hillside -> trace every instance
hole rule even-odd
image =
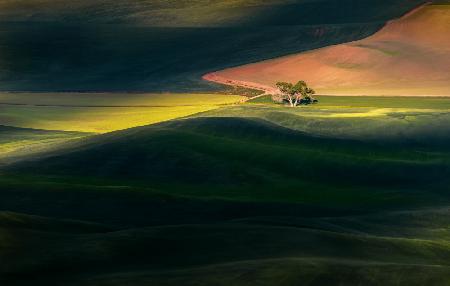
[[[447,153],[448,128],[439,129],[448,121],[448,117],[437,113],[435,118],[428,118],[436,113],[415,111],[420,120],[406,125],[404,120],[393,118],[388,113],[376,122],[370,117],[364,120],[336,120],[327,127],[322,127],[320,134],[309,134],[310,130],[301,131],[304,118],[294,114],[278,112],[274,110],[247,108],[243,110],[231,107],[220,111],[213,111],[210,116],[173,121],[97,136],[42,155],[29,161],[23,161],[6,168],[6,174],[36,177],[37,181],[49,178],[53,182],[68,182],[80,180],[87,183],[113,186],[118,184],[168,193],[199,197],[226,197],[230,199],[287,202],[308,202],[325,206],[347,204],[356,200],[363,204],[371,202],[373,208],[383,207],[391,197],[388,193],[395,191],[396,195],[391,203],[403,204],[402,198],[409,197],[407,189],[421,194],[423,203],[432,202],[442,195],[446,196],[443,179],[449,167]],[[346,124],[353,124],[353,137],[347,132],[349,138],[342,138],[336,131]],[[320,116],[313,120],[315,114],[307,114],[311,127],[326,124]],[[358,134],[356,126],[364,127],[372,131]],[[278,126],[287,122],[294,125],[289,128],[282,128]],[[240,117],[240,110],[249,117]],[[258,188],[259,196],[252,194]],[[412,112],[406,110],[404,117]],[[406,202],[416,201],[410,197]],[[237,160],[246,157],[245,161]]]
[[[243,97],[227,94],[213,94],[209,93],[195,94],[190,93],[186,94],[179,93],[175,94],[166,93],[162,94],[114,93],[0,93],[0,103],[1,109],[0,120],[3,125],[26,128],[97,133],[102,133],[160,122],[186,116],[239,102]],[[0,148],[3,140],[0,140]]]
[[[399,9],[408,9],[421,1],[398,0],[392,1],[383,0],[365,0],[356,2],[349,0],[340,1],[334,0],[308,0],[221,0],[217,1],[203,0],[168,1],[160,0],[147,0],[131,2],[123,0],[76,1],[58,0],[2,0],[0,4],[0,22],[61,22],[78,24],[82,23],[113,24],[124,24],[167,27],[200,27],[282,25],[317,24],[342,24],[381,21],[385,21],[398,14],[399,8],[395,6],[405,6]],[[351,18],[349,14],[348,7],[352,8]]]
[[[106,232],[100,229],[97,233],[48,232],[25,229],[0,229],[0,235],[7,237],[20,237],[20,239],[5,241],[1,246],[9,246],[11,250],[0,247],[0,258],[7,259],[8,263],[0,266],[0,281],[9,285],[26,285],[32,281],[34,285],[47,285],[55,282],[61,285],[205,285],[250,285],[248,281],[261,281],[260,285],[268,286],[321,285],[323,281],[339,284],[350,285],[361,282],[365,285],[422,285],[445,286],[449,280],[448,267],[449,248],[447,243],[437,240],[387,237],[352,233],[351,229],[332,230],[333,224],[320,228],[321,221],[326,225],[326,219],[297,220],[291,217],[291,224],[283,224],[282,220],[275,218],[270,221],[230,221],[223,223],[162,226],[126,229]],[[430,215],[439,216],[439,212],[409,213],[417,218],[408,221],[412,224],[423,222],[421,218]],[[370,217],[355,217],[354,227],[371,225]],[[393,213],[389,226],[396,226],[395,219],[402,219],[403,215]],[[448,220],[446,215],[436,227],[443,227]],[[41,258],[37,261],[29,260],[30,254]],[[418,232],[428,230],[418,226],[413,229]],[[308,223],[317,225],[308,227]],[[334,226],[339,227],[339,221]]]
[[[348,98],[327,97],[317,106],[294,109],[259,103],[223,107],[188,118],[94,136],[40,154],[36,154],[0,168],[0,209],[9,211],[0,213],[0,260],[9,262],[0,265],[0,282],[4,285],[48,285],[52,283],[63,285],[251,285],[255,280],[266,286],[323,285],[324,281],[334,284],[395,285],[447,285],[449,280],[449,178],[450,161],[448,140],[450,135],[449,98],[353,98],[354,106],[348,106]]]
[[[82,138],[89,135],[88,133],[76,132],[70,132],[22,128],[0,125],[0,165],[4,159],[21,155],[25,156],[37,152],[41,152],[44,150],[48,149],[52,146],[58,145],[68,141]]]
[[[350,0],[302,1],[283,0],[221,1],[196,0],[182,1],[161,1],[157,0],[135,1],[133,6],[129,1],[91,1],[9,0],[0,2],[0,91],[153,91],[157,92],[210,90],[219,88],[201,80],[201,76],[205,73],[226,68],[359,39],[369,36],[381,28],[386,21],[398,17],[424,1],[418,0],[368,0],[355,2]]]
[[[432,95],[446,96],[450,95],[450,37],[450,5],[446,4],[430,5],[413,11],[401,18],[390,22],[380,31],[374,35],[362,40],[320,49],[313,51],[226,70],[215,73],[216,77],[220,77],[224,80],[235,80],[273,87],[277,81],[295,81],[301,79],[305,80],[317,89],[320,94],[337,95]]]

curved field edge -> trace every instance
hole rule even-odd
[[[3,72],[0,88],[5,91],[142,91],[163,92],[170,91],[185,92],[218,90],[218,86],[202,81],[201,76],[207,72],[277,57],[367,37],[382,27],[383,23],[402,14],[424,1],[420,0],[366,0],[362,2],[334,0],[318,1],[252,1],[250,6],[248,1],[222,1],[218,2],[191,0],[180,3],[172,1],[140,1],[131,7],[127,1],[104,0],[99,2],[79,1],[68,6],[61,1],[24,1],[15,0],[0,3],[7,6],[1,9],[0,33],[2,41],[0,67]]]
[[[256,87],[272,93],[277,92],[274,85],[278,81],[290,81],[295,82],[301,79],[306,81],[322,94],[327,95],[364,95],[415,96],[449,96],[450,90],[448,74],[450,65],[447,47],[450,43],[445,35],[450,33],[449,19],[450,15],[449,5],[442,4],[438,5],[425,5],[398,19],[390,22],[378,32],[364,39],[279,58],[227,69],[206,75],[205,79],[233,85],[246,85]]]

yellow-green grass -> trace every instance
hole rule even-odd
[[[47,93],[1,93],[0,98],[0,126],[21,127],[17,129],[11,128],[0,128],[0,158],[21,156],[43,151],[71,140],[87,136],[91,133],[102,133],[160,122],[211,110],[221,106],[235,103],[241,100],[241,96],[212,94],[127,94]],[[53,132],[54,130],[65,131],[77,131],[77,133],[65,132]]]
[[[51,135],[47,137],[43,136],[39,136],[31,137],[28,139],[19,139],[15,140],[13,139],[9,142],[4,143],[0,142],[0,158],[2,161],[9,162],[9,161],[30,156],[34,154],[38,154],[44,152],[49,152],[55,148],[71,141],[81,139],[89,135],[89,133],[79,133],[78,135],[72,134],[62,135]]]
[[[81,135],[78,137],[74,137],[70,138],[69,136],[64,136],[52,138],[37,138],[18,140],[10,142],[4,143],[0,143],[0,158],[15,155],[19,152],[22,154],[27,153],[31,153],[37,151],[41,151],[45,150],[47,146],[60,144],[66,142],[70,139],[75,139],[84,137]]]
[[[59,145],[70,140],[79,139],[90,134],[88,133],[74,132],[52,131],[41,130],[20,128],[4,126],[0,125],[0,158],[2,159],[19,155],[29,155],[36,152],[40,152],[48,150],[50,147]]]
[[[241,96],[213,94],[76,94],[70,93],[64,94],[49,93],[45,94],[13,93],[0,94],[0,125],[28,128],[51,130],[76,131],[82,132],[103,133],[145,125],[187,116],[217,108],[221,106],[236,103],[241,100]]]

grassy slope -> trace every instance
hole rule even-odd
[[[394,285],[393,279],[402,284],[438,281],[443,285],[448,282],[447,263],[450,250],[447,242],[412,239],[400,239],[343,233],[298,227],[252,225],[225,223],[226,224],[173,226],[145,228],[94,234],[67,234],[14,229],[5,232],[10,252],[2,251],[2,257],[10,262],[2,268],[4,278],[15,278],[19,283],[34,279],[36,284],[45,282],[48,276],[64,285],[74,285],[81,283],[91,285],[120,285],[126,281],[131,285],[151,285],[155,280],[164,285],[176,285],[183,277],[190,277],[181,285],[195,285],[196,280],[207,284],[221,278],[225,281],[234,281],[243,285],[265,274],[271,282],[281,276],[292,277],[293,281],[284,281],[282,285],[293,285],[301,279],[313,279],[310,285],[320,285],[318,281],[341,282],[367,281],[368,285],[380,285],[384,282]],[[37,261],[23,260],[31,255],[41,258]],[[394,268],[389,273],[379,273],[390,265]],[[414,271],[424,272],[419,277],[414,275]],[[28,277],[13,276],[26,272]],[[273,272],[264,272],[269,264]],[[338,268],[343,275],[334,276]],[[189,267],[183,271],[179,271],[179,267]],[[298,273],[297,268],[308,270]],[[285,269],[281,265],[291,265]]]
[[[264,97],[251,102],[253,106],[247,108],[235,107],[227,109],[226,112],[210,112],[211,116],[232,116],[259,117],[277,124],[297,130],[320,136],[357,139],[362,140],[387,141],[391,143],[410,144],[416,142],[438,144],[446,147],[448,138],[449,100],[445,98],[426,98],[366,97],[362,98],[356,97],[331,97],[321,96],[319,105],[304,107],[297,109],[287,109],[282,106],[273,106],[270,97]],[[434,140],[428,140],[429,136]]]
[[[141,1],[133,7],[126,1],[79,2],[66,5],[65,1],[42,1],[31,3],[27,1],[8,1],[2,12],[4,21],[0,25],[0,52],[1,90],[52,91],[90,91],[127,90],[177,91],[210,90],[214,87],[200,80],[204,73],[224,68],[367,37],[380,28],[385,21],[397,17],[423,1],[388,0],[346,1],[328,0],[324,1],[297,1],[292,5],[267,5],[268,1],[215,1],[203,6],[204,1],[182,1],[183,7],[177,7],[180,1]],[[247,3],[257,3],[253,7]],[[276,1],[280,3],[292,1]]]
[[[0,96],[0,163],[13,160],[36,153],[50,150],[75,139],[79,139],[97,133],[102,133],[169,120],[211,110],[240,101],[241,97],[233,95],[205,94],[91,94],[64,93],[34,94],[4,93]]]
[[[448,99],[357,98],[353,106],[351,99],[326,98],[318,105],[294,110],[270,104],[253,104],[231,107],[204,113],[191,119],[179,120],[102,135],[33,161],[23,162],[3,170],[8,176],[2,176],[0,209],[58,218],[68,218],[108,225],[116,230],[76,235],[53,220],[40,228],[20,224],[2,223],[0,256],[11,262],[0,269],[6,282],[28,283],[27,278],[44,285],[51,279],[69,285],[179,285],[226,284],[247,285],[259,280],[263,286],[279,282],[283,285],[336,283],[374,285],[446,285],[448,281],[449,237],[449,199],[447,174],[450,166],[448,128]]]
[[[242,200],[301,202],[330,206],[345,206],[359,203],[376,208],[382,206],[435,202],[442,199],[440,193],[445,190],[445,182],[442,178],[448,170],[448,147],[441,142],[449,138],[433,138],[433,142],[413,141],[408,138],[390,138],[392,146],[381,145],[351,140],[319,139],[285,129],[278,130],[276,126],[256,120],[225,118],[207,118],[175,122],[94,138],[69,151],[61,150],[61,155],[39,161],[40,174],[62,175],[63,181],[67,173],[83,181],[99,177],[120,184],[140,185],[169,192],[201,197],[226,198]],[[16,172],[35,174],[35,164],[18,168]],[[397,151],[398,145],[403,147],[401,151]],[[410,192],[417,194],[410,197]],[[245,162],[238,158],[246,158]]]
[[[50,146],[55,146],[66,142],[84,137],[90,134],[78,132],[70,132],[54,131],[30,129],[19,128],[0,125],[0,158],[22,155],[28,155],[35,152],[41,152]]]
[[[397,285],[401,283],[409,285],[446,285],[448,281],[448,268],[440,266],[419,266],[390,264],[364,263],[359,261],[339,262],[334,263],[329,261],[309,259],[298,259],[289,258],[285,259],[275,259],[263,261],[250,261],[185,270],[153,275],[143,272],[139,272],[100,276],[90,281],[82,281],[88,285],[134,285],[142,285],[146,283],[150,285],[208,285],[212,283],[216,285],[254,285],[255,281],[259,285],[281,285],[285,286],[304,285],[321,285],[329,283],[340,283],[344,285],[355,285],[359,283],[363,285]]]

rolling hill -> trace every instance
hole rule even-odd
[[[399,19],[390,22],[380,31],[366,39],[324,48],[304,53],[261,62],[218,72],[213,75],[224,81],[228,80],[245,82],[265,86],[269,88],[273,87],[277,81],[294,81],[302,79],[314,86],[320,94],[337,95],[419,95],[450,96],[450,90],[450,19],[450,5],[442,3],[438,5],[429,5],[413,11]]]
[[[13,127],[0,125],[0,165],[5,158],[13,159],[11,157],[20,156],[27,156],[33,153],[38,153],[50,148],[50,146],[58,145],[62,143],[81,138],[89,135],[88,133],[76,132],[70,132],[46,130]]]
[[[102,0],[93,2],[85,0],[71,2],[64,0],[5,0],[0,2],[0,10],[1,22],[60,22],[73,23],[124,24],[166,27],[207,27],[280,25],[319,24],[341,24],[384,21],[399,13],[400,9],[408,9],[421,1],[384,1],[365,0],[356,2],[349,0],[340,1],[334,0],[234,0],[220,1],[200,0],[168,1],[158,0],[144,0],[133,3],[123,0]],[[352,8],[352,14],[347,10]]]
[[[262,285],[320,285],[324,283],[378,285],[446,285],[450,278],[448,274],[450,251],[448,173],[450,165],[448,134],[441,126],[448,126],[448,101],[425,99],[427,103],[410,100],[405,104],[375,99],[351,110],[340,106],[334,112],[339,114],[362,113],[369,104],[391,108],[387,114],[373,117],[338,117],[327,120],[320,108],[292,110],[272,105],[250,105],[226,107],[188,118],[94,136],[2,167],[0,179],[0,208],[9,212],[0,212],[0,259],[9,262],[0,265],[0,282],[4,285],[46,285],[53,283],[64,285],[250,285],[257,281]],[[349,125],[354,132],[343,138],[335,131]],[[324,108],[329,116],[333,97]],[[404,108],[394,112],[396,103]],[[362,129],[374,135],[359,134]],[[416,103],[421,108],[411,109]],[[438,107],[431,113],[430,106]]]
[[[226,198],[246,201],[295,202],[307,202],[324,206],[340,206],[357,202],[362,206],[367,203],[376,208],[394,204],[415,203],[416,194],[423,202],[446,201],[444,177],[449,168],[445,132],[434,131],[449,118],[440,116],[430,120],[427,114],[421,120],[408,126],[401,119],[390,123],[388,118],[369,126],[373,119],[369,118],[364,121],[349,121],[355,126],[364,126],[376,133],[382,131],[373,137],[366,134],[352,138],[335,138],[334,131],[339,123],[329,126],[328,137],[324,134],[310,134],[276,125],[284,121],[297,122],[301,126],[303,119],[294,115],[284,114],[274,111],[262,110],[262,116],[251,109],[245,112],[251,117],[227,117],[224,109],[221,117],[212,116],[177,120],[93,137],[15,164],[5,169],[6,174],[27,178],[32,181],[69,182],[81,180],[86,186],[123,185],[171,194],[176,194],[201,198]],[[270,117],[272,122],[250,116]],[[428,132],[423,132],[422,124],[427,124]],[[318,118],[317,124],[326,124]],[[230,108],[230,115],[236,109]]]
[[[386,21],[401,15],[424,1],[417,0],[377,1],[373,0],[357,1],[346,0],[306,1],[279,0],[267,1],[209,1],[205,0],[171,1],[145,0],[136,2],[104,0],[95,2],[89,1],[9,0],[0,2],[0,90],[25,91],[193,91],[217,89],[218,86],[202,81],[201,76],[205,73],[226,68],[367,37],[381,28]]]

